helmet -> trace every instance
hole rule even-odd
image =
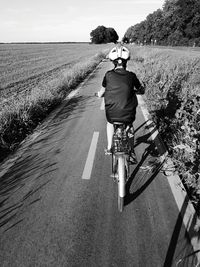
[[[108,56],[110,60],[114,61],[115,60],[119,58],[121,59],[128,60],[130,59],[130,54],[129,50],[125,47],[123,46],[119,46],[121,47],[114,47],[110,52]]]

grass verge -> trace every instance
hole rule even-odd
[[[147,47],[132,48],[133,60],[132,64],[135,71],[146,86],[146,99],[149,110],[165,144],[168,149],[169,155],[174,163],[176,171],[181,178],[190,197],[199,215],[200,215],[200,80],[199,76],[200,64],[200,53],[189,51],[165,49],[159,49]]]
[[[69,92],[79,85],[95,68],[105,57],[108,51],[106,50],[85,61],[78,63],[60,77],[39,88],[34,88],[30,93],[16,95],[8,99],[4,99],[0,113],[0,163],[9,154],[15,150],[18,146],[42,121],[55,107],[59,105]]]

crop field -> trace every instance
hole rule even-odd
[[[0,44],[0,96],[6,96],[13,93],[31,89],[55,78],[75,64],[84,61],[98,53],[108,46],[83,44]]]
[[[138,76],[142,80],[146,86],[146,103],[154,121],[168,150],[169,157],[175,165],[170,167],[177,172],[183,181],[199,214],[200,214],[200,75],[200,53],[199,49],[177,48],[174,49],[170,48],[132,47],[130,46],[133,56],[129,66]]]
[[[69,92],[74,88],[99,64],[102,59],[106,57],[111,45],[91,45],[83,44],[18,44],[0,45],[0,153],[0,161],[4,159],[9,153],[16,149],[22,140],[33,131],[33,129],[58,105],[59,105]]]

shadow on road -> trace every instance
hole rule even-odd
[[[136,129],[135,128],[135,133],[139,131],[139,135],[135,141],[135,147],[142,145],[146,146],[145,150],[139,162],[135,168],[130,176],[128,181],[126,185],[126,190],[125,205],[129,204],[137,198],[151,183],[159,173],[163,166],[163,159],[161,162],[160,158],[167,152],[165,146],[161,143],[159,134],[155,134],[157,130],[153,123],[149,124],[148,125],[147,121],[142,124]],[[152,135],[155,135],[152,141]],[[140,136],[140,132],[144,133]]]
[[[183,203],[180,212],[177,208],[178,214],[174,226],[164,262],[163,267],[193,267],[191,266],[200,267],[200,219],[196,214],[188,215],[187,209],[189,202],[188,196],[186,196]],[[136,129],[136,131],[140,131],[142,129],[152,129],[146,133],[146,130],[143,135],[142,135],[137,138],[135,143],[135,147],[139,146],[143,144],[148,145],[147,146],[142,156],[140,161],[135,168],[132,173],[127,183],[126,188],[127,193],[125,199],[125,205],[129,205],[133,201],[150,185],[162,169],[164,162],[158,159],[165,154],[167,151],[158,133],[152,141],[151,136],[156,133],[156,128],[153,128],[152,125],[147,125],[144,123]],[[183,219],[185,215],[187,217],[188,225],[184,226]],[[148,165],[145,164],[148,162]]]
[[[171,238],[163,267],[170,267],[174,266],[183,267],[196,266],[196,267],[200,266],[200,221],[196,214],[188,215],[187,208],[189,203],[189,199],[186,195],[180,211],[178,214]],[[185,227],[183,220],[184,216],[188,221],[188,223]]]
[[[56,168],[56,163],[50,163],[38,156],[33,156],[33,157],[29,155],[18,160],[15,165],[9,169],[7,173],[0,178],[0,228],[4,226],[3,230],[6,231],[12,228],[23,221],[23,217],[22,213],[18,219],[18,213],[21,213],[25,206],[31,205],[36,202],[40,200],[40,198],[34,199],[37,192],[38,192],[50,182],[50,179],[43,181],[42,177],[38,182],[39,176],[37,175],[43,176],[47,173],[53,172]]]
[[[126,185],[126,189],[125,204],[126,205],[130,204],[133,201],[148,187],[155,178],[159,172],[162,168],[163,164],[155,159],[150,162],[149,160],[150,165],[146,167],[142,168],[142,166],[145,161],[151,154],[152,153],[154,153],[154,144],[152,143],[145,151],[140,161],[132,173]],[[137,183],[137,187],[136,191],[132,192],[131,191],[131,187],[134,179],[134,186],[136,182]]]
[[[5,168],[8,161],[14,161],[12,165],[8,167],[6,172],[0,177],[0,230],[4,232],[9,230],[21,223],[25,219],[23,214],[26,209],[38,203],[42,198],[41,190],[45,189],[52,181],[59,178],[54,176],[55,171],[58,169],[57,155],[61,152],[63,148],[62,136],[63,124],[68,120],[76,119],[84,110],[87,99],[80,96],[73,98],[70,100],[63,103],[61,108],[48,125],[41,125],[41,129],[39,129],[39,135],[34,139],[28,139],[21,146],[19,150],[21,151],[20,156],[12,155],[4,164],[0,171]]]

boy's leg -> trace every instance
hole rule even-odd
[[[107,149],[110,150],[112,146],[112,141],[114,132],[114,128],[113,124],[112,124],[108,122],[107,123]]]
[[[134,136],[135,138],[134,133],[134,129],[133,124],[128,134],[130,147],[131,147],[131,154],[130,161],[132,164],[136,164],[137,162],[136,153],[135,155],[134,147],[135,143],[134,145]]]
[[[132,126],[128,133],[129,143],[132,151],[134,151],[134,129],[133,124]]]
[[[134,142],[135,136],[134,136],[135,134],[134,127],[133,125],[135,120],[136,112],[136,107],[132,114],[133,116],[131,123],[131,127],[128,134],[129,140],[129,141],[131,148],[132,152],[134,152],[134,144],[135,146]]]

